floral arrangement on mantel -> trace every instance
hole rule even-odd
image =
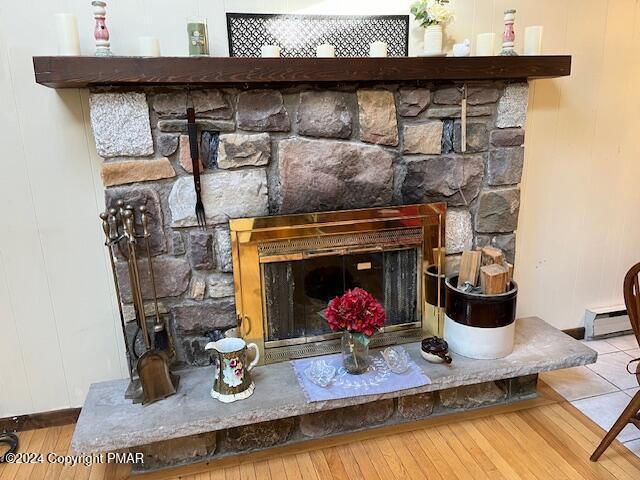
[[[411,5],[410,11],[414,16],[416,21],[420,22],[420,26],[425,27],[424,38],[424,54],[430,56],[442,55],[442,49],[443,25],[449,22],[453,19],[453,13],[449,6],[449,0],[418,0]]]
[[[359,288],[355,288],[330,301],[325,313],[329,325],[332,331],[343,331],[342,343],[343,365],[348,372],[356,374],[363,373],[367,370],[369,364],[368,355],[368,346],[371,338],[379,329],[383,327],[386,320],[386,314],[381,304],[366,290]]]
[[[453,14],[448,5],[449,0],[418,0],[411,5],[410,13],[414,15],[416,20],[420,22],[420,26],[424,27],[446,23],[453,19]]]

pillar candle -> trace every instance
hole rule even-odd
[[[263,45],[261,48],[261,56],[264,58],[269,58],[280,57],[281,51],[281,47],[280,47],[276,45]]]
[[[319,57],[335,57],[335,46],[334,46],[330,44],[322,44],[317,46],[316,51],[316,56]]]
[[[159,40],[155,37],[146,36],[142,36],[138,38],[139,44],[139,52],[140,56],[147,57],[156,57],[160,56],[160,47]]]
[[[477,34],[476,45],[476,56],[494,56],[495,40],[495,33],[483,33],[478,35]]]
[[[525,28],[524,35],[524,47],[523,51],[524,55],[540,55],[541,53],[543,26],[530,26]]]
[[[387,57],[387,43],[381,41],[377,41],[370,44],[370,57]]]
[[[77,19],[75,15],[71,14],[60,13],[55,15],[55,21],[58,40],[58,54],[64,56],[76,56],[80,55],[80,50],[79,37],[77,23]]]

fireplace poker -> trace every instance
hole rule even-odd
[[[154,332],[153,344],[155,349],[166,353],[169,357],[173,356],[171,352],[171,345],[168,332],[165,324],[159,316],[157,294],[155,279],[150,250],[147,209],[144,205],[139,207],[143,232],[148,262],[148,266],[153,293],[155,313],[155,318],[153,330]]]

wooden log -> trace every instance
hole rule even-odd
[[[462,254],[459,273],[457,286],[460,287],[466,282],[468,282],[475,287],[478,285],[478,279],[481,263],[481,259],[482,255],[480,251],[466,251]]]
[[[480,280],[482,292],[487,295],[504,293],[506,290],[508,271],[507,267],[496,264],[492,264],[490,265],[482,266],[480,270]]]
[[[513,278],[513,272],[514,268],[513,264],[509,263],[505,261],[505,264],[504,264],[508,271],[506,287],[506,291],[510,290],[510,285]]]
[[[504,257],[503,253],[500,249],[490,246],[486,246],[482,248],[482,265],[489,265],[494,264],[503,265],[504,261]]]

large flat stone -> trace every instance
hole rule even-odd
[[[429,104],[431,97],[430,90],[425,88],[400,88],[398,94],[398,102],[397,111],[401,116],[414,117],[420,114]]]
[[[217,269],[223,272],[232,272],[232,264],[231,241],[230,232],[228,228],[219,228],[215,230],[216,248]]]
[[[446,216],[446,225],[445,229],[446,235],[445,243],[446,253],[451,254],[459,253],[472,248],[473,240],[473,229],[470,211],[459,209],[447,209]]]
[[[167,158],[162,158],[158,159],[104,162],[101,167],[101,176],[103,184],[106,187],[125,184],[170,178],[175,176],[175,171]]]
[[[265,169],[244,169],[231,171],[222,170],[201,176],[202,197],[208,225],[225,223],[231,218],[263,216],[268,213],[267,181]],[[192,176],[179,177],[174,184],[169,196],[169,205],[172,217],[172,226],[177,227],[196,226],[197,222],[195,214],[196,198]]]
[[[290,362],[285,362],[256,367],[251,373],[257,388],[251,397],[236,403],[224,404],[212,399],[209,394],[213,377],[213,367],[198,368],[181,372],[179,393],[160,402],[144,406],[127,401],[123,395],[129,379],[109,381],[93,384],[90,388],[72,439],[72,447],[78,453],[95,453],[134,447],[160,441],[303,415],[398,397],[402,398],[462,386],[504,380],[553,370],[594,363],[598,355],[593,350],[535,317],[517,320],[514,351],[508,356],[497,360],[475,360],[452,354],[453,362],[449,365],[427,363],[420,356],[418,343],[406,344],[405,348],[409,355],[432,381],[430,385],[379,395],[370,395],[323,402],[307,403]]]
[[[200,334],[204,334],[209,331],[230,326],[235,325],[236,321],[235,303],[233,299],[214,300],[216,301],[191,303],[176,306],[171,309],[173,315],[175,326],[180,332],[191,334],[195,333]]]
[[[466,140],[466,153],[480,152],[488,149],[489,135],[486,123],[479,121],[471,121],[467,123]],[[454,134],[453,147],[455,152],[460,153],[462,152],[461,126],[460,122],[455,122],[454,127]]]
[[[220,120],[204,118],[197,118],[196,121],[199,131],[220,132],[231,132],[235,130],[235,122],[232,120]],[[162,132],[187,133],[187,120],[177,119],[158,120],[158,129]]]
[[[326,140],[286,139],[279,142],[279,166],[282,202],[280,211],[287,213],[370,207],[391,203],[393,189],[393,158],[392,154],[378,147],[345,142]]]
[[[508,85],[498,103],[497,111],[496,126],[499,128],[522,127],[525,125],[528,102],[528,83],[517,83]]]
[[[316,137],[350,138],[352,130],[352,114],[347,103],[347,94],[339,92],[327,91],[316,92],[312,91],[300,93],[297,116],[298,134]]]
[[[445,157],[432,157],[421,160],[407,162],[407,170],[402,187],[403,203],[416,203],[445,201],[450,206],[456,206],[465,205],[465,200],[469,203],[479,195],[484,173],[484,164],[482,155],[469,155],[462,157],[455,156]],[[462,189],[464,198],[460,193]]]
[[[358,90],[357,94],[359,111],[360,139],[365,142],[393,146],[398,145],[398,133],[394,95],[391,91],[385,90]]]
[[[488,191],[482,193],[479,199],[479,204],[476,216],[476,231],[480,233],[488,233],[511,232],[516,230],[520,203],[519,197],[520,193],[519,188],[509,188],[500,190]]]
[[[419,124],[405,124],[403,130],[403,152],[409,154],[440,154],[442,151],[443,125],[443,121],[430,121],[430,122]]]
[[[516,148],[507,148],[495,150],[490,152],[487,171],[488,180],[488,184],[492,186],[516,184],[520,183],[522,175],[524,158],[524,147],[518,147]]]
[[[224,169],[237,168],[247,166],[262,166],[268,164],[271,154],[271,144],[270,135],[266,133],[254,134],[224,134],[219,136],[219,147],[217,155],[217,161],[218,167]]]
[[[127,92],[129,93],[92,93],[89,98],[90,116],[97,151],[99,155],[104,157],[127,156],[143,156],[153,154],[153,142],[150,128],[148,107],[144,93]]]
[[[207,90],[196,90],[191,92],[191,102],[197,115],[218,119],[230,119],[233,114],[233,110],[229,101],[221,91],[214,89]],[[186,109],[188,101],[185,90],[176,92],[163,93],[155,95],[152,102],[153,108],[156,113],[161,116],[168,116],[180,118],[186,118]]]
[[[273,90],[259,90],[239,93],[237,101],[237,111],[238,127],[245,130],[254,131],[290,131],[290,122],[288,113],[284,104],[282,95],[279,91]]]
[[[191,274],[191,269],[188,263],[184,259],[172,257],[161,256],[153,258],[153,265],[155,282],[157,295],[159,298],[168,297],[175,297],[181,295],[188,287]],[[149,300],[153,298],[153,292],[147,259],[138,259],[137,265],[140,277],[141,290],[143,298]],[[124,261],[117,264],[117,272],[120,284],[120,292],[124,303],[132,303],[132,296],[127,265]]]

